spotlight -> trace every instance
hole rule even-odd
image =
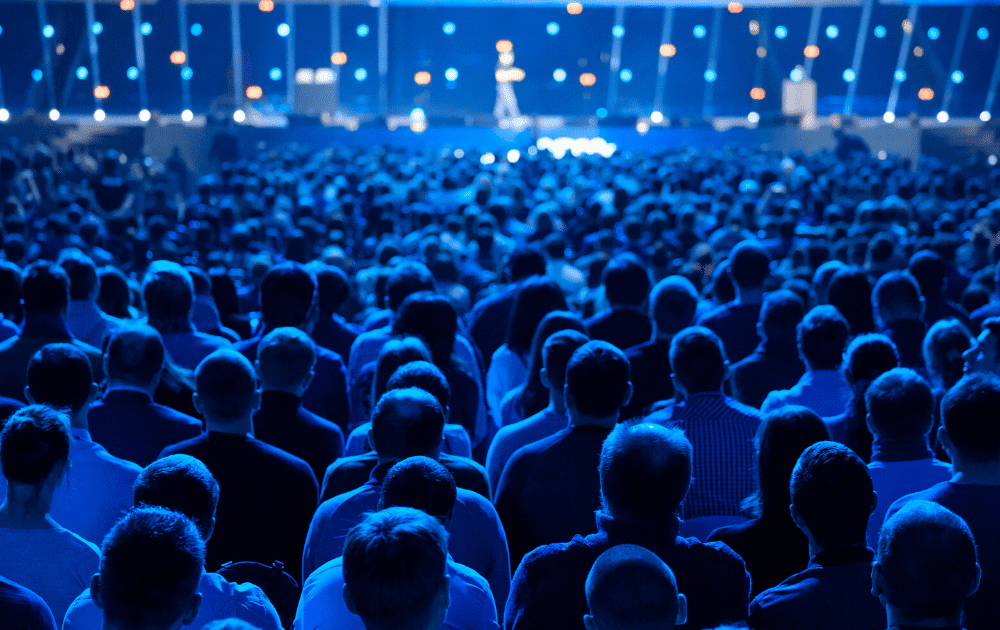
[[[183,65],[187,59],[186,55],[187,54],[180,50],[176,50],[171,53],[169,58],[172,64],[177,65]]]
[[[940,36],[940,31],[937,27],[932,27],[928,29],[927,36],[930,40],[937,40]]]
[[[842,76],[844,81],[849,83],[853,82],[856,78],[856,73],[853,69],[845,69]]]
[[[705,37],[707,33],[707,30],[705,26],[698,24],[693,29],[693,34],[696,38],[700,39]]]
[[[977,36],[979,40],[986,40],[989,36],[989,31],[986,27],[982,27],[977,30]]]
[[[110,89],[106,85],[100,85],[95,87],[93,93],[95,98],[100,99],[105,99],[109,98],[110,94]]]
[[[961,83],[964,79],[964,75],[961,71],[957,70],[951,74],[951,79],[953,83],[957,84]]]
[[[677,50],[674,44],[661,44],[659,51],[661,56],[669,58],[675,56]]]
[[[989,122],[991,119],[991,113],[988,111],[984,111],[980,113],[979,118],[982,122]]]
[[[367,72],[365,68],[359,68],[355,70],[354,76],[357,81],[364,81],[367,77]]]
[[[278,81],[282,78],[283,74],[280,68],[274,67],[269,72],[269,77],[274,81]]]
[[[93,115],[96,122],[103,122],[106,118],[106,112],[102,109],[96,109]]]
[[[784,26],[780,25],[774,28],[775,37],[779,39],[785,39],[788,34],[788,29]]]
[[[942,110],[937,113],[936,117],[939,123],[947,123],[950,117],[947,112]]]
[[[126,11],[132,11],[135,7],[135,0],[121,0],[119,4],[121,10]]]
[[[907,74],[904,70],[900,69],[895,71],[894,75],[894,79],[898,82],[903,82],[907,79]]]
[[[820,55],[820,50],[818,46],[814,45],[810,45],[805,47],[804,51],[804,55],[808,58],[816,58]]]
[[[140,33],[145,36],[151,35],[152,31],[152,27],[151,23],[147,22],[143,22],[140,26]]]
[[[431,81],[431,74],[426,71],[419,71],[414,76],[414,81],[419,85],[428,85]]]
[[[331,62],[335,65],[345,65],[347,61],[347,57],[346,53],[342,52],[336,52],[331,55]]]
[[[55,32],[54,28],[51,24],[47,24],[43,26],[42,31],[43,36],[48,39],[53,37]]]
[[[628,69],[622,69],[620,72],[620,77],[621,81],[626,82],[626,83],[631,81],[633,77],[632,71]]]
[[[190,109],[186,109],[182,111],[181,116],[182,121],[187,122],[191,122],[193,119],[193,113]]]
[[[48,113],[50,120],[55,121],[57,121],[60,117],[60,113],[58,109],[53,108]]]
[[[258,7],[260,11],[265,12],[270,12],[274,10],[275,6],[273,0],[260,0]]]
[[[578,15],[582,13],[583,7],[581,3],[576,2],[572,2],[567,5],[567,12],[572,15]]]
[[[241,109],[237,109],[233,114],[233,120],[237,123],[241,123],[245,121],[246,117],[246,113]]]
[[[365,24],[360,24],[356,29],[356,33],[358,37],[366,37],[370,31],[369,27]]]
[[[754,124],[759,123],[760,119],[760,113],[751,111],[748,115],[747,119],[749,123]]]
[[[717,72],[713,69],[707,69],[704,73],[704,80],[707,82],[714,82],[717,77]]]
[[[755,87],[750,90],[750,95],[753,100],[764,100],[766,93],[764,89],[760,87]]]
[[[507,53],[511,52],[512,48],[512,43],[508,40],[499,40],[496,44],[496,49],[498,53]]]
[[[727,8],[730,13],[736,14],[742,12],[744,7],[741,3],[737,2],[729,2]]]
[[[579,80],[581,84],[586,87],[593,86],[596,82],[596,76],[591,73],[584,73],[580,75]]]
[[[133,66],[129,67],[126,73],[128,78],[131,80],[136,80],[139,75],[139,71],[137,67]]]
[[[567,78],[567,74],[565,70],[561,68],[557,68],[553,73],[553,79],[557,82],[563,82]]]
[[[615,25],[612,29],[612,33],[614,37],[619,38],[624,37],[625,30],[623,26],[619,25]]]
[[[76,71],[76,77],[80,80],[85,80],[89,75],[89,70],[84,66],[79,66]]]
[[[200,36],[203,32],[203,26],[199,23],[195,23],[190,26],[190,31],[193,36]]]
[[[514,163],[518,162],[521,156],[520,151],[516,149],[512,149],[507,152],[507,161],[510,163]]]
[[[290,33],[290,26],[286,23],[280,23],[277,28],[277,34],[281,37],[287,37]]]
[[[181,71],[181,78],[184,80],[190,80],[193,75],[193,70],[189,67],[184,67]]]
[[[141,122],[148,122],[151,118],[151,112],[147,109],[143,109],[138,113],[138,117]]]
[[[879,39],[881,39],[885,37],[887,33],[887,29],[881,25],[879,25],[874,28],[874,36]]]
[[[653,123],[658,124],[662,122],[664,117],[660,111],[653,111],[650,116],[650,119]]]
[[[91,27],[92,33],[95,35],[100,35],[103,31],[103,23],[95,21]]]
[[[453,35],[456,31],[456,27],[455,23],[451,22],[444,23],[442,28],[443,32],[447,35]]]
[[[252,100],[256,100],[261,98],[263,94],[262,88],[256,85],[252,85],[247,87],[245,91],[247,98]]]
[[[5,108],[0,108],[0,122],[5,122],[9,121],[10,117],[10,111]]]
[[[884,122],[891,124],[895,122],[896,117],[894,113],[890,111],[886,111],[883,116]]]
[[[558,34],[560,30],[559,24],[555,22],[551,22],[546,25],[546,32],[550,35],[554,36]]]
[[[934,98],[934,91],[929,87],[923,87],[918,92],[918,98],[924,101],[928,101]]]
[[[826,36],[830,39],[835,39],[839,34],[839,28],[835,25],[829,25],[826,29]]]
[[[457,80],[459,74],[456,68],[448,68],[445,72],[445,78],[449,81],[453,81]]]

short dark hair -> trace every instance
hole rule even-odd
[[[766,250],[757,243],[752,241],[742,241],[730,250],[728,272],[736,286],[743,290],[760,289],[770,274],[770,258]]]
[[[633,630],[643,628],[673,628],[676,621],[678,609],[678,588],[673,572],[656,554],[640,546],[629,544],[622,544],[606,550],[597,558],[588,575],[585,586],[585,592],[590,612],[602,630]]]
[[[532,340],[539,323],[550,312],[567,310],[567,304],[561,288],[551,278],[533,277],[524,281],[515,299],[508,322],[505,342],[509,349],[526,352],[530,350]]]
[[[977,549],[971,530],[962,518],[941,505],[929,501],[915,500],[906,503],[886,521],[881,530],[876,559],[882,574],[884,590],[883,595],[888,603],[903,612],[908,619],[930,619],[950,617],[961,613],[965,601],[977,580]]]
[[[971,348],[975,342],[972,335],[966,326],[958,320],[953,318],[948,318],[934,323],[926,333],[923,343],[923,356],[928,373],[944,387],[949,388],[963,376],[965,363],[963,356],[964,352]]]
[[[532,276],[540,276],[546,274],[546,263],[545,258],[541,251],[534,247],[523,247],[513,251],[508,258],[506,268],[508,272],[511,282],[517,282]]]
[[[423,341],[416,337],[404,337],[400,339],[390,339],[383,346],[375,363],[371,392],[372,396],[372,409],[385,392],[388,381],[398,368],[407,363],[420,360],[430,362],[432,358],[430,353]]]
[[[820,370],[829,370],[836,369],[840,366],[850,333],[850,328],[848,322],[835,307],[828,305],[821,305],[813,308],[805,316],[797,328],[798,340],[801,352],[811,369]]]
[[[942,423],[947,431],[952,443],[964,459],[976,462],[990,462],[1000,460],[1000,422],[997,422],[997,410],[1000,406],[1000,378],[988,372],[974,372],[965,376],[945,394],[941,404]]]
[[[116,328],[111,334],[106,351],[107,372],[108,378],[148,386],[163,370],[166,354],[165,347],[158,331],[147,325],[132,325],[132,326]]]
[[[762,420],[755,437],[756,447],[755,466],[757,492],[745,502],[759,516],[774,509],[787,514],[790,497],[789,484],[792,472],[801,453],[812,444],[830,439],[828,430],[822,419],[812,410],[802,406],[788,405],[766,414]]]
[[[390,273],[387,280],[385,289],[388,308],[394,312],[399,309],[406,297],[414,293],[422,291],[435,291],[435,285],[434,278],[429,269],[422,263],[410,261],[405,261],[395,266]]]
[[[602,283],[605,289],[605,295],[609,303],[613,306],[617,305],[636,306],[642,305],[648,299],[651,285],[648,273],[641,260],[634,254],[629,252],[614,256],[605,267],[602,273]]]
[[[905,368],[893,368],[877,377],[868,388],[865,394],[865,403],[868,414],[869,425],[875,435],[884,438],[902,438],[926,436],[932,427],[934,408],[934,396],[927,382],[913,370]]]
[[[314,342],[305,332],[293,327],[281,327],[273,330],[262,338],[257,349],[257,365],[262,381],[266,381],[270,386],[283,388],[299,386],[308,377],[316,362],[316,347]]]
[[[589,337],[578,331],[569,329],[555,332],[547,338],[542,349],[543,363],[550,386],[561,392],[566,382],[566,370],[569,362],[576,350],[590,341]]]
[[[447,297],[430,291],[421,291],[407,296],[397,310],[392,326],[392,332],[396,335],[414,335],[422,339],[430,351],[433,362],[440,367],[446,369],[451,365],[458,325],[458,316],[454,306]]]
[[[123,627],[136,628],[169,627],[177,621],[199,586],[205,559],[205,543],[192,521],[184,515],[162,507],[140,507],[132,510],[115,525],[103,541],[100,566],[101,602],[105,618]]]
[[[921,294],[926,297],[936,297],[943,291],[947,271],[944,260],[935,252],[931,250],[921,250],[912,255],[908,264],[908,272],[918,283]]]
[[[149,318],[149,324],[162,332],[173,332],[174,327],[182,323],[189,323],[194,301],[194,284],[189,272],[179,264],[169,261],[159,260],[153,262],[147,270],[142,283],[142,295]]]
[[[92,259],[78,249],[68,249],[61,252],[58,259],[58,263],[66,272],[70,280],[70,300],[89,300],[95,289],[99,289],[99,279],[96,266]]]
[[[403,460],[393,465],[387,473],[383,481],[379,502],[379,510],[394,507],[408,507],[418,509],[444,522],[450,517],[457,497],[456,481],[450,471],[437,461],[424,456],[414,456]]]
[[[689,326],[693,323],[697,305],[699,300],[697,290],[689,279],[675,274],[659,281],[651,290],[651,296],[650,315],[655,323],[659,333],[675,333]]]
[[[76,345],[64,343],[46,344],[36,352],[29,361],[27,367],[27,384],[34,402],[68,410],[75,415],[89,402],[94,383],[94,375],[91,363],[86,354]]]
[[[70,280],[64,269],[59,265],[46,261],[38,261],[25,268],[22,277],[21,288],[24,311],[28,313],[46,313],[53,314],[60,313],[68,308],[70,292]]]
[[[133,499],[136,507],[144,505],[161,507],[176,511],[188,517],[204,532],[209,528],[215,515],[219,497],[219,485],[204,463],[190,455],[182,454],[173,454],[153,462],[142,470],[133,485]]]
[[[350,296],[351,292],[350,280],[345,272],[338,267],[314,262],[311,267],[315,270],[317,281],[320,313],[329,314],[338,310]]]
[[[855,383],[866,380],[873,380],[886,371],[899,366],[898,352],[894,343],[887,336],[877,333],[869,333],[854,338],[847,347],[843,369],[846,380],[850,383]]]
[[[343,557],[344,580],[355,608],[367,628],[374,630],[412,627],[414,622],[427,615],[446,574],[447,532],[438,520],[416,509],[404,507],[391,507],[368,515],[348,532],[345,541]]]
[[[260,292],[261,315],[266,327],[271,328],[287,326],[300,327],[308,320],[315,301],[317,284],[314,274],[301,263],[286,261],[270,268],[261,283]]]
[[[397,368],[390,377],[386,385],[386,391],[409,388],[414,387],[426,391],[435,397],[443,408],[447,409],[450,403],[451,390],[447,379],[441,370],[432,363],[425,361],[411,361]]]
[[[680,331],[671,341],[669,356],[670,367],[675,378],[689,394],[719,390],[725,377],[727,357],[721,341],[715,333],[706,327],[693,326]]]
[[[800,456],[792,473],[790,485],[791,501],[818,544],[829,548],[856,545],[865,540],[869,516],[871,515],[873,486],[867,466],[856,453],[844,445],[830,441],[821,441],[807,448]]]
[[[791,290],[781,289],[769,293],[765,297],[760,310],[759,319],[767,339],[792,338],[799,323],[803,320],[805,313],[805,306],[803,300]]]
[[[58,465],[68,461],[71,442],[71,437],[68,416],[45,405],[30,405],[15,412],[6,422],[0,435],[0,460],[4,477],[10,481],[33,485],[41,484]]]
[[[692,476],[692,446],[680,428],[667,427],[638,420],[631,420],[617,424],[605,440],[602,448],[599,467],[603,505],[618,519],[636,522],[663,522],[673,517],[688,491]]]
[[[873,308],[883,322],[889,322],[904,317],[919,317],[922,306],[920,288],[913,276],[905,272],[897,270],[892,270],[884,274],[875,284],[872,295]]]
[[[256,375],[251,364],[242,354],[230,349],[220,349],[212,353],[199,364],[195,371],[195,384],[200,408],[205,416],[217,421],[226,422],[240,419],[242,415],[251,410],[253,398],[257,387]]]
[[[379,399],[372,416],[372,435],[376,450],[384,456],[405,457],[427,454],[440,445],[445,422],[444,411],[439,402],[429,393],[413,387],[405,389],[388,391]]]
[[[572,397],[575,408],[583,415],[594,417],[607,417],[617,413],[621,406],[627,403],[626,398],[630,382],[630,368],[628,359],[622,351],[611,344],[601,341],[589,341],[574,352],[567,366],[565,388],[568,396]]]

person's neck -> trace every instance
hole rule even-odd
[[[148,384],[144,385],[130,382],[118,379],[108,378],[107,383],[107,391],[118,389],[140,391],[147,393],[152,397],[156,388],[154,385]]]
[[[633,311],[641,313],[645,313],[648,309],[643,305],[621,304],[610,304],[610,311]]]
[[[549,392],[549,403],[547,407],[548,411],[564,416],[566,415],[566,409],[561,389],[556,391],[550,387]]]
[[[907,615],[894,606],[887,602],[883,602],[886,610],[888,626],[891,628],[961,628],[962,609],[959,609],[954,615],[930,619],[919,619]]]
[[[392,455],[383,455],[376,452],[377,456],[377,463],[379,466],[388,465],[392,465],[410,457],[417,456],[416,454],[402,456]],[[429,452],[422,454],[425,456],[436,461],[438,461],[440,457],[440,447],[438,447]]]
[[[733,303],[737,305],[758,305],[763,303],[764,293],[763,288],[749,289],[742,289],[736,286],[735,291],[736,296]]]
[[[294,395],[301,398],[306,389],[307,388],[301,386],[291,387],[285,387],[275,386],[266,382],[262,382],[261,386],[263,395],[269,392],[277,392]]]
[[[0,527],[12,529],[53,529],[59,527],[49,515],[52,499],[52,489],[44,487],[40,489],[34,486],[12,482],[8,485],[6,501],[0,507]]]
[[[672,339],[676,333],[674,332],[661,330],[654,321],[653,326],[653,331],[651,341],[661,341],[665,342],[669,344]]]
[[[581,414],[569,407],[569,423],[571,426],[584,427],[593,427],[614,428],[617,422],[619,417],[617,412],[611,416],[601,417],[597,417]]]
[[[866,542],[863,537],[854,544],[824,546],[815,540],[811,533],[806,532],[809,544],[810,557],[814,557],[819,554],[825,552],[843,550],[866,547]]]
[[[209,433],[221,433],[252,437],[254,436],[252,414],[246,416],[235,420],[230,420],[222,422],[207,415],[205,415],[206,426]]]
[[[89,404],[85,404],[79,411],[71,415],[70,420],[70,424],[71,428],[80,429],[89,432],[89,417],[88,419]]]
[[[953,454],[952,459],[953,476],[951,482],[966,485],[977,485],[1000,486],[1000,461],[982,462],[969,461]]]

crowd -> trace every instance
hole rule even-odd
[[[852,144],[808,154],[736,147],[557,158],[533,149],[514,162],[481,160],[478,150],[266,147],[195,179],[177,151],[169,160],[11,143],[0,152],[2,255],[0,266],[0,618],[8,628],[82,630],[250,629],[667,630],[671,628],[783,630],[950,628],[996,630],[1000,623],[1000,167],[873,157]]]

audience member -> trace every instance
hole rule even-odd
[[[586,592],[590,614],[584,616],[584,624],[587,630],[673,630],[676,625],[685,625],[687,618],[687,603],[683,594],[678,593],[676,580],[670,568],[652,552],[637,545],[624,544],[610,548],[598,557],[587,577]]]
[[[965,362],[965,373],[984,372],[1000,375],[1000,317],[992,317],[982,321],[982,331],[974,344],[962,356]],[[0,346],[1,354],[3,346]]]
[[[919,286],[912,276],[903,272],[894,270],[886,273],[879,279],[874,288],[872,298],[876,322],[881,328],[882,333],[889,337],[897,347],[901,367],[913,369],[919,373],[926,374],[922,352],[922,346],[927,327],[923,320],[925,312],[925,302]]]
[[[222,338],[232,343],[238,343],[242,338],[234,330],[225,326],[221,320],[221,316],[213,295],[212,281],[208,273],[196,266],[190,265],[185,267],[191,276],[194,290],[194,299],[191,320],[197,331]]]
[[[732,366],[731,375],[734,399],[751,407],[761,408],[770,392],[790,389],[797,385],[806,370],[798,349],[796,331],[805,314],[803,302],[796,294],[788,290],[777,290],[766,295],[760,311],[760,320],[757,325],[757,334],[762,340],[753,353]]]
[[[602,284],[605,296],[610,308],[587,319],[586,324],[588,334],[592,339],[606,341],[617,347],[623,351],[651,339],[653,324],[648,312],[647,304],[651,285],[647,269],[637,255],[627,252],[611,258],[602,273]]]
[[[104,313],[96,303],[100,291],[101,283],[96,266],[93,261],[79,250],[63,250],[59,257],[58,264],[65,270],[70,281],[70,298],[65,319],[67,327],[75,339],[99,349],[103,347],[103,343],[108,333],[121,323],[120,319]]]
[[[760,341],[756,328],[764,296],[764,284],[770,274],[770,259],[766,251],[757,242],[743,241],[732,248],[728,258],[729,264],[727,273],[732,280],[736,293],[736,298],[731,302],[721,305],[700,317],[697,323],[715,332],[722,341],[726,354],[731,361],[738,362],[752,353]]]
[[[57,628],[53,615],[47,604],[37,595],[31,591],[7,579],[0,577],[0,616],[14,628],[26,630],[56,630]]]
[[[351,345],[361,332],[360,327],[347,321],[338,311],[351,296],[351,285],[346,273],[338,267],[317,262],[310,265],[317,277],[318,307],[318,317],[313,327],[312,336],[317,344],[340,355],[345,364],[348,362]]]
[[[827,295],[827,303],[837,309],[847,321],[852,335],[856,336],[868,333],[876,332],[872,302],[872,287],[868,277],[863,270],[857,267],[847,267],[836,272],[830,280]]]
[[[356,371],[358,378],[350,382],[351,408],[351,417],[350,426],[352,435],[361,425],[369,424],[372,411],[385,390],[385,386],[396,369],[411,361],[432,361],[430,351],[420,337],[408,336],[402,338],[390,339],[382,345],[377,358]]]
[[[924,320],[929,327],[941,320],[948,318],[954,318],[960,321],[966,326],[970,325],[969,315],[960,305],[948,299],[945,295],[947,280],[947,269],[945,261],[936,252],[929,250],[922,250],[913,254],[909,260],[907,272],[916,280],[925,305]]]

